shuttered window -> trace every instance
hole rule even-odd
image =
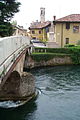
[[[35,34],[35,31],[32,31],[32,34]]]
[[[73,33],[79,33],[79,26],[73,26]]]
[[[66,28],[67,30],[70,29],[70,23],[66,23]]]

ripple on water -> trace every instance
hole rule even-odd
[[[60,68],[60,67],[47,68],[39,70],[39,71],[36,72],[38,73],[34,73],[34,74],[36,78],[36,84],[38,87],[42,87],[43,86],[46,92],[47,91],[51,91],[55,92],[56,91],[61,91],[59,90],[64,91],[76,91],[80,89],[80,71],[79,67],[75,69],[74,67],[63,66],[63,67]]]
[[[58,66],[54,67],[50,67],[34,70],[31,71],[34,75],[36,79],[36,87],[39,89],[40,93],[37,99],[34,103],[32,101],[29,105],[25,105],[23,108],[7,112],[5,110],[5,117],[4,114],[4,110],[3,113],[1,109],[0,114],[0,119],[3,120],[39,120],[80,120],[80,66]]]

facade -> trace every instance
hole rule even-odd
[[[17,36],[18,35],[24,36],[28,36],[27,30],[25,29],[21,26],[12,26],[14,27],[14,31],[13,35]]]
[[[69,15],[65,17],[58,19],[56,19],[53,21],[54,25],[54,36],[55,40],[58,44],[60,47],[64,47],[65,44],[72,44],[76,45],[77,43],[80,39],[80,14],[73,14]]]
[[[48,33],[50,28],[51,22],[49,21],[45,21],[45,8],[41,7],[40,10],[40,22],[38,22],[38,19],[36,22],[32,22],[29,28],[30,32],[30,35],[32,39],[38,39],[45,42],[46,41],[48,41]]]
[[[37,21],[38,22],[33,22],[29,28],[31,37],[33,39],[38,39],[42,41],[47,41],[48,40],[47,33],[49,32],[49,28],[51,23],[49,21],[45,22],[42,23]]]

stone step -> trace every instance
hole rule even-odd
[[[46,45],[48,48],[59,48],[59,47],[58,43],[54,42],[47,42]]]

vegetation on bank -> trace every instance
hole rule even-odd
[[[70,46],[72,47],[68,46],[70,47],[58,48],[35,48],[34,52],[31,54],[33,55],[31,55],[34,60],[39,62],[40,61],[45,60],[43,61],[47,61],[54,58],[55,57],[62,57],[69,56],[72,60],[73,64],[80,64],[80,46]]]
[[[45,62],[49,60],[54,58],[55,57],[59,57],[72,56],[69,54],[57,53],[32,53],[32,55],[31,55],[34,60],[38,62],[42,61],[46,61]]]

